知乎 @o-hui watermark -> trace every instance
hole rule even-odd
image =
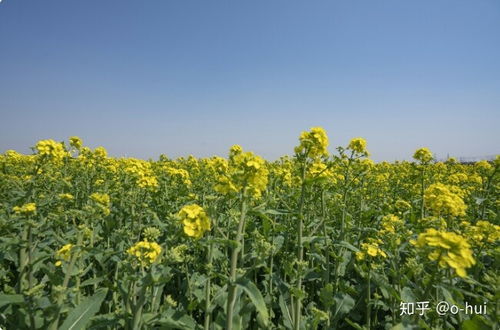
[[[467,315],[483,315],[487,314],[487,303],[473,305],[466,302],[463,307],[450,303],[446,301],[441,301],[434,306],[431,306],[429,301],[423,301],[419,302],[401,302],[399,307],[400,311],[400,316],[407,315],[416,315],[423,316],[426,312],[431,310],[435,311],[438,315],[443,316],[449,314],[455,315],[459,313],[463,313]]]

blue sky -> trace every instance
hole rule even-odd
[[[269,159],[292,153],[300,132],[314,126],[324,126],[330,138],[332,152],[337,145],[346,145],[351,137],[365,137],[374,160],[410,159],[415,148],[426,146],[439,156],[479,156],[499,153],[500,128],[500,0],[454,0],[384,1],[380,0],[310,1],[271,0],[229,1],[150,0],[146,1],[110,0],[71,1],[67,0],[3,0],[0,6],[0,153],[12,148],[24,153],[40,139],[64,140],[78,134],[91,147],[104,146],[112,156],[156,157],[162,153],[172,157],[192,154],[196,156],[226,155],[231,144],[238,144]]]

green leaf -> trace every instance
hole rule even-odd
[[[283,322],[284,326],[288,329],[292,329],[292,323],[293,325],[292,317],[292,313],[289,307],[286,302],[284,297],[280,293],[279,300],[279,305],[281,309],[282,313],[284,317]]]
[[[269,317],[267,309],[265,303],[264,299],[261,293],[254,283],[249,280],[245,278],[240,278],[236,280],[235,284],[241,287],[246,293],[256,308],[256,309],[259,314],[260,318],[264,324],[264,326],[267,326]]]
[[[0,294],[0,307],[11,304],[20,304],[24,302],[24,300],[23,295],[17,294]]]
[[[68,316],[63,323],[59,329],[62,330],[75,330],[84,328],[93,316],[98,312],[103,301],[106,296],[108,289],[102,289],[104,290],[99,290],[92,296],[84,300],[77,306],[69,312]]]
[[[346,248],[354,252],[358,252],[359,250],[358,248],[349,243],[345,241],[340,241],[339,243],[335,243],[334,246],[337,246]]]
[[[492,329],[486,324],[485,324],[481,317],[480,317],[476,315],[471,319],[467,320],[463,322],[461,328],[464,330],[483,330]]]
[[[408,287],[404,287],[401,292],[401,298],[402,302],[416,302],[417,300],[412,290]]]
[[[347,314],[351,311],[355,304],[355,300],[349,295],[347,294],[339,293],[334,296],[335,304],[335,308],[334,319],[337,315],[338,314],[340,318],[343,315]]]
[[[80,287],[84,287],[85,286],[97,284],[103,281],[103,278],[92,278],[87,280],[86,280],[80,284]]]
[[[187,330],[194,329],[198,328],[195,321],[187,314],[180,311],[176,311],[170,308],[161,319],[157,323],[162,327],[159,329],[166,329],[173,330],[171,329],[183,330]]]
[[[441,291],[445,300],[453,304],[457,304],[456,300],[454,299],[452,295],[446,288],[442,286],[438,286],[438,287]]]

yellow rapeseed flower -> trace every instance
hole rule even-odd
[[[329,143],[327,134],[323,128],[319,127],[313,127],[309,132],[305,131],[302,132],[299,138],[300,143],[299,146],[295,147],[295,151],[297,154],[306,153],[306,156],[313,158],[317,158],[323,156],[328,156],[328,152],[327,148]]]
[[[130,255],[135,257],[140,262],[142,266],[146,266],[150,265],[156,261],[161,253],[162,249],[157,243],[153,242],[144,241],[140,241],[128,249],[127,252]]]
[[[70,145],[76,149],[78,150],[82,147],[83,143],[81,139],[77,136],[73,136],[69,138]]]
[[[428,258],[433,261],[437,261],[440,266],[443,267],[449,266],[455,270],[458,276],[463,277],[467,276],[466,269],[472,267],[476,262],[474,258],[469,244],[465,238],[455,233],[451,232],[439,231],[433,228],[429,228],[426,232],[422,233],[418,236],[417,240],[412,242],[416,246],[423,249],[428,248],[432,251],[428,254]]]
[[[74,198],[75,197],[71,194],[67,193],[62,193],[58,195],[60,199],[67,200],[73,200]]]
[[[240,146],[235,145],[230,149],[228,166],[226,171],[220,171],[214,190],[220,193],[225,194],[237,193],[246,188],[249,195],[259,199],[263,190],[265,190],[268,182],[268,176],[269,172],[267,168],[266,163],[261,157],[255,155],[251,152],[243,152]]]
[[[350,149],[360,154],[367,154],[366,146],[367,144],[366,140],[360,137],[359,137],[351,139],[347,149]]]
[[[196,204],[185,205],[179,212],[178,215],[180,219],[184,226],[184,230],[185,234],[191,237],[197,238],[201,238],[205,232],[211,230],[211,225],[210,220],[204,209],[200,206]]]
[[[15,214],[31,215],[36,214],[36,204],[34,203],[28,203],[19,207],[19,206],[12,207]]]
[[[90,195],[90,197],[97,205],[104,215],[109,215],[110,213],[110,198],[108,194],[102,193],[94,193]]]
[[[458,189],[439,183],[430,185],[425,191],[424,196],[425,205],[433,211],[436,215],[443,214],[448,214],[454,216],[461,216],[465,215],[466,208],[467,208],[463,200],[460,195],[461,191]]]
[[[64,148],[63,144],[50,139],[47,140],[42,140],[37,143],[35,147],[39,155],[47,157],[57,162],[61,162],[63,158],[68,155],[68,154]]]
[[[379,243],[378,242],[374,240],[370,240],[370,241],[366,243],[362,243],[361,246],[360,251],[356,252],[356,259],[359,261],[363,260],[368,256],[374,258],[378,256],[383,258],[387,258],[387,254],[379,247]]]
[[[422,163],[426,163],[430,162],[433,158],[432,152],[427,148],[424,147],[416,150],[413,156],[413,158],[421,162]]]
[[[71,256],[71,249],[72,249],[74,245],[72,244],[66,244],[58,250],[55,254],[56,258],[61,260],[56,261],[55,266],[57,266],[57,267],[62,265],[62,261],[69,261]]]

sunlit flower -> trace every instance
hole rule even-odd
[[[57,267],[62,265],[62,261],[69,261],[71,256],[71,251],[74,246],[73,244],[66,244],[57,251],[55,255],[56,258],[59,259],[55,264]]]
[[[429,248],[430,252],[427,257],[433,261],[437,261],[441,267],[449,266],[455,270],[458,276],[463,277],[467,276],[466,269],[472,267],[476,262],[474,258],[469,244],[465,238],[457,234],[452,232],[438,231],[434,228],[430,228],[425,232],[419,235],[416,241],[412,242],[417,247],[425,249]]]
[[[129,255],[133,256],[140,262],[142,266],[148,266],[155,262],[158,258],[161,253],[162,249],[158,244],[154,242],[144,241],[140,241],[133,246],[128,249],[127,252]]]
[[[185,205],[179,212],[178,215],[180,219],[184,226],[184,230],[185,234],[191,237],[197,238],[201,238],[205,232],[210,230],[211,228],[210,220],[204,209],[200,206],[196,204]]]
[[[295,147],[295,152],[298,154],[304,153],[311,158],[315,158],[323,156],[328,156],[328,152],[327,148],[329,144],[328,137],[324,129],[320,127],[313,127],[309,132],[305,131],[302,132],[299,138],[300,143],[299,146]]]
[[[429,149],[424,147],[416,150],[413,156],[414,159],[419,161],[422,163],[429,163],[433,158],[433,156],[430,150]]]
[[[19,207],[19,206],[12,207],[15,214],[31,215],[36,214],[36,204],[34,203],[28,203]]]

